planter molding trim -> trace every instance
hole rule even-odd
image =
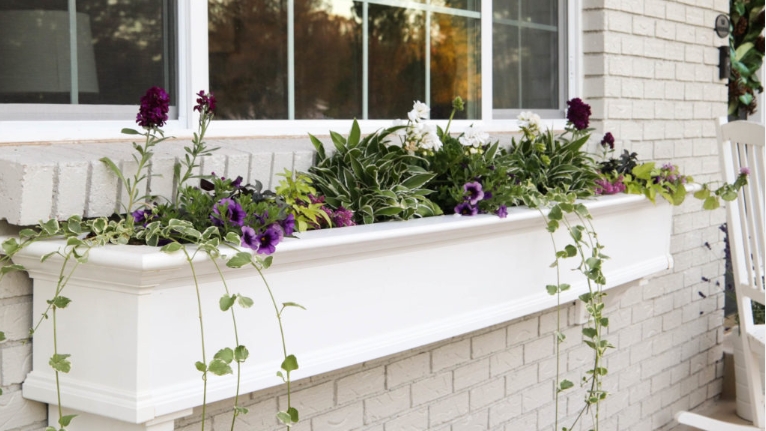
[[[491,216],[464,217],[450,216],[310,232],[280,244],[272,267],[264,272],[279,302],[295,301],[308,309],[286,309],[284,319],[288,352],[297,356],[301,368],[292,374],[299,379],[408,350],[551,308],[557,300],[546,293],[545,284],[556,284],[556,271],[549,267],[555,256],[539,212],[524,208],[511,208],[506,220]],[[167,255],[154,248],[139,246],[108,246],[91,250],[88,263],[78,267],[62,294],[72,299],[70,306],[58,313],[59,352],[71,354],[72,372],[61,375],[62,402],[67,411],[82,415],[73,422],[72,430],[172,431],[174,419],[188,415],[202,403],[202,382],[193,362],[202,360],[196,298],[190,270],[181,253]],[[608,256],[604,269],[609,288],[636,281],[671,267],[670,243],[672,207],[663,201],[654,205],[641,196],[618,194],[586,202]],[[275,374],[282,360],[277,321],[263,283],[254,270],[223,268],[231,291],[254,298],[255,305],[247,311],[235,305],[241,342],[251,353],[242,368],[242,394],[281,384]],[[225,294],[214,266],[204,255],[194,262],[201,288],[208,362],[219,348],[234,346],[231,316],[218,308],[218,299]],[[40,257],[63,246],[62,240],[34,243],[15,257],[34,280],[34,316],[40,316],[53,296],[62,258],[56,256],[41,264]],[[50,404],[52,414],[56,403],[55,376],[47,362],[52,354],[52,325],[45,321],[36,332],[33,347],[33,368],[23,386],[24,397]],[[571,301],[588,289],[584,279],[572,270],[576,258],[562,261],[561,281],[573,287],[562,295],[562,302]],[[208,402],[234,397],[235,376],[208,377]],[[555,240],[560,249],[569,242],[562,228]],[[48,420],[55,424],[57,415],[51,414]]]

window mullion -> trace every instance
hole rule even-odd
[[[295,15],[294,0],[288,0],[287,11],[287,26],[288,48],[287,59],[288,57],[288,96],[288,119],[293,120],[295,119],[295,27]]]
[[[201,90],[209,90],[209,77],[208,34],[208,15],[207,2],[199,1],[188,2],[178,1],[178,24],[179,40],[178,57],[179,61],[178,88],[179,93],[177,99],[179,120],[183,126],[191,130],[196,122],[197,116],[193,110],[192,95]]]
[[[493,9],[492,0],[481,0],[481,15],[480,19],[481,31],[481,89],[481,115],[483,121],[488,122],[493,119],[493,63],[492,59],[493,53]]]
[[[362,91],[363,117],[365,120],[369,118],[369,112],[368,108],[369,102],[369,64],[368,60],[369,54],[369,3],[365,0],[363,3],[362,43],[363,55],[362,59],[363,63],[363,81],[362,83],[363,87]]]
[[[79,104],[79,85],[78,56],[77,33],[77,19],[76,0],[69,0],[68,3],[69,27],[70,63],[70,104]]]
[[[425,36],[425,92],[424,99],[429,106],[433,103],[430,99],[431,91],[431,75],[430,71],[431,67],[431,57],[430,53],[431,47],[431,37],[430,33],[431,23],[431,11],[426,11],[425,30],[424,28]]]

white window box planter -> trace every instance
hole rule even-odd
[[[310,232],[279,244],[273,266],[265,272],[279,302],[294,301],[308,308],[285,311],[288,352],[296,355],[301,367],[292,377],[303,378],[431,343],[550,308],[557,302],[544,288],[556,282],[551,241],[538,211],[513,207],[505,220],[494,216],[460,217],[450,216]],[[202,360],[196,296],[189,267],[181,254],[167,255],[154,248],[139,246],[109,246],[92,250],[89,263],[78,267],[62,294],[72,299],[70,306],[58,313],[58,352],[71,354],[72,372],[61,375],[62,406],[81,415],[72,430],[172,430],[174,418],[185,416],[202,403],[202,382],[193,362]],[[593,215],[595,227],[610,259],[604,266],[609,288],[634,281],[670,267],[671,206],[662,201],[655,205],[640,196],[606,196],[586,203]],[[282,359],[277,322],[267,293],[257,273],[252,269],[224,270],[231,290],[255,299],[255,306],[247,310],[236,307],[241,342],[252,353],[243,367],[242,394],[282,383],[275,375]],[[224,291],[213,264],[201,258],[195,265],[202,289],[208,361],[219,348],[234,347],[231,315],[217,308]],[[16,256],[34,280],[34,316],[40,316],[54,292],[62,260],[53,258],[40,264],[40,256],[64,246],[60,240],[35,243]],[[22,388],[26,398],[56,405],[55,375],[47,362],[52,354],[52,325],[45,321],[33,339],[33,368]],[[208,378],[208,402],[234,396],[234,376]],[[562,295],[562,301],[573,300],[589,288],[578,272],[561,269],[562,280],[573,287]],[[569,242],[563,230],[556,236],[560,249]]]

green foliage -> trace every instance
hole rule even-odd
[[[324,203],[313,203],[311,196],[318,196],[317,190],[313,187],[311,178],[305,173],[294,174],[286,168],[284,173],[278,175],[284,177],[275,189],[277,196],[283,199],[288,206],[287,211],[294,215],[298,231],[305,231],[312,227],[320,226],[320,221],[323,220],[325,226],[331,226],[332,222],[327,213],[323,209]]]
[[[630,174],[624,175],[624,183],[626,186],[626,192],[633,194],[642,194],[655,203],[656,196],[660,196],[669,202],[673,205],[680,205],[685,200],[686,194],[686,183],[692,181],[691,177],[681,175],[677,166],[670,164],[666,164],[660,167],[656,167],[654,162],[648,162],[633,167]]]
[[[442,214],[440,208],[426,197],[433,192],[423,187],[436,175],[422,168],[426,161],[418,156],[409,154],[399,146],[389,144],[388,137],[393,129],[387,129],[361,138],[358,124],[355,120],[347,139],[336,133],[331,132],[332,141],[335,147],[335,153],[330,156],[326,155],[323,145],[316,137],[310,136],[317,153],[317,163],[309,170],[309,175],[318,191],[325,196],[326,203],[334,208],[342,207],[354,211],[355,222],[366,224],[389,220],[404,220]]]
[[[557,137],[549,130],[538,134],[525,133],[519,141],[514,140],[511,147],[507,152],[508,160],[508,172],[518,184],[525,184],[530,183],[543,195],[553,191],[560,191],[566,193],[573,193],[580,198],[592,196],[597,174],[593,158],[581,149],[587,143],[589,136],[583,132],[573,133],[569,138],[568,133]]]
[[[742,111],[752,114],[757,110],[756,93],[763,93],[763,86],[756,75],[763,63],[764,51],[764,38],[761,34],[764,28],[764,0],[730,0],[730,6],[731,30],[729,40],[731,63],[731,74],[729,78],[729,99],[728,114],[735,117]]]

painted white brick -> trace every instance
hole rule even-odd
[[[46,420],[47,416],[47,409],[45,404],[27,400],[23,398],[20,391],[4,393],[0,398],[0,429],[9,430],[21,427]]]
[[[522,394],[522,409],[524,413],[534,410],[552,401],[554,398],[553,382],[544,382],[527,389]]]
[[[305,389],[299,390],[291,394],[291,405],[297,409],[303,417],[310,416],[328,410],[334,406],[334,386],[333,382],[327,382],[318,385],[309,387]],[[287,409],[287,400],[286,396],[279,396],[279,408],[283,411]]]
[[[8,298],[28,295],[32,294],[32,283],[26,272],[13,271],[5,275],[0,282],[0,298]],[[11,232],[1,232],[4,234],[11,234]]]
[[[385,368],[382,366],[363,371],[349,376],[338,379],[336,385],[337,402],[341,405],[367,396],[385,390]]]
[[[472,357],[475,358],[482,357],[505,349],[506,345],[506,328],[501,328],[491,332],[473,337],[471,340],[472,352]]]
[[[656,24],[656,20],[650,18],[639,16],[633,16],[632,28],[633,34],[645,36],[654,36],[654,31]]]
[[[26,377],[27,373],[31,371],[32,367],[32,347],[30,343],[8,347],[3,348],[0,352],[0,356],[2,368],[0,370],[0,380],[3,386],[7,386],[15,384],[21,384]]]
[[[493,377],[506,373],[523,365],[523,346],[520,345],[494,354],[489,358],[490,370],[490,375]]]
[[[469,395],[467,392],[463,392],[431,404],[429,408],[429,426],[432,427],[448,422],[466,414],[469,412]]]
[[[604,10],[586,10],[582,12],[582,30],[586,32],[591,31],[602,31],[606,26],[606,14]]]
[[[550,356],[554,351],[554,336],[549,336],[524,344],[524,362],[526,365]]]
[[[413,406],[424,404],[452,393],[453,377],[452,372],[445,372],[423,380],[421,380],[412,384],[412,391],[411,393]]]
[[[428,408],[422,408],[407,413],[385,423],[385,431],[420,431],[428,428]]]
[[[271,398],[252,405],[246,405],[249,411],[247,414],[238,416],[235,425],[234,431],[244,431],[256,429],[264,429],[278,426],[278,420],[276,419],[277,405],[277,399]],[[217,414],[213,416],[212,420],[214,428],[222,428],[229,429],[231,425],[232,411],[226,411],[225,413]],[[200,424],[196,424],[198,430]]]
[[[345,431],[354,429],[363,425],[363,404],[359,402],[348,406],[336,409],[311,419],[312,429],[316,430],[339,431]]]
[[[495,429],[498,425],[509,422],[516,423],[522,412],[521,405],[522,405],[521,394],[511,396],[507,396],[498,403],[489,408],[489,425],[491,429]],[[532,429],[530,428],[518,428],[521,429]]]
[[[499,378],[485,383],[469,391],[470,401],[470,410],[475,411],[487,406],[503,398],[505,393],[505,387],[506,383],[504,378]]]
[[[458,391],[468,387],[474,386],[479,383],[485,381],[489,378],[490,360],[487,358],[466,364],[454,371],[454,387],[455,391]]]
[[[632,15],[627,13],[614,11],[606,11],[606,17],[608,25],[608,30],[613,32],[624,33],[630,33],[632,26]]]
[[[459,341],[453,342],[441,347],[434,349],[431,354],[431,358],[433,370],[435,372],[456,366],[464,362],[468,362],[471,357],[471,343],[470,339],[464,339]]]
[[[32,307],[30,302],[20,302],[22,303],[4,304],[0,305],[0,327],[5,334],[8,340],[25,340],[28,336],[28,331],[32,323],[31,309]]]
[[[676,3],[670,2],[666,2],[666,18],[671,21],[683,22],[686,18],[686,6]]]
[[[664,21],[666,8],[665,5],[666,2],[658,0],[645,0],[644,3],[644,15],[663,19],[656,20],[659,22]]]
[[[406,386],[398,389],[392,390],[380,395],[365,399],[364,402],[364,415],[365,423],[370,423],[378,421],[388,417],[392,417],[407,410],[411,407],[410,387]]]
[[[390,364],[386,366],[387,374],[387,387],[390,389],[409,382],[426,376],[430,371],[430,357],[428,353],[422,353]]]

